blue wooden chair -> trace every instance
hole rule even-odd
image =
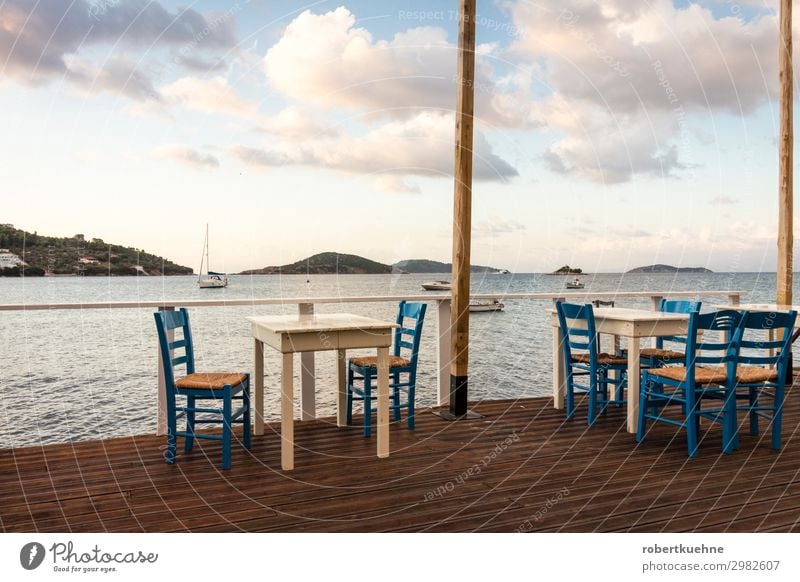
[[[656,338],[656,348],[644,348],[640,352],[642,366],[654,368],[669,364],[683,363],[685,359],[685,348],[687,340],[687,336],[667,336]],[[659,303],[659,312],[688,314],[700,312],[701,301],[673,300],[667,300],[662,298]],[[665,346],[665,342],[681,345],[675,346]]]
[[[766,312],[746,312],[741,327],[740,351],[736,373],[736,396],[737,410],[746,412],[749,418],[749,434],[756,437],[759,433],[759,418],[764,418],[771,422],[771,448],[778,450],[781,446],[782,415],[787,369],[790,365],[791,341],[797,314],[794,310],[788,313]],[[738,423],[734,446],[738,447]],[[765,338],[767,333],[772,334],[773,339]],[[746,401],[743,405],[738,401]]]
[[[660,367],[642,370],[637,431],[637,442],[643,442],[647,433],[646,421],[651,420],[670,424],[686,430],[689,456],[698,457],[699,423],[701,416],[723,425],[723,453],[730,453],[735,445],[735,415],[731,414],[731,405],[735,406],[735,371],[738,354],[740,337],[739,328],[744,315],[732,309],[704,314],[691,313],[687,333],[687,347],[683,366]],[[664,416],[665,409],[671,404],[680,404],[681,419]],[[702,408],[703,401],[715,398],[719,404],[716,408]],[[704,331],[702,337],[698,337],[698,331]]]
[[[407,409],[407,424],[409,429],[414,429],[414,410],[418,356],[423,325],[427,305],[423,303],[412,303],[400,301],[396,323],[400,326],[394,332],[392,355],[389,358],[390,388],[391,392],[391,410],[395,421],[401,420],[401,409]],[[353,401],[364,401],[364,426],[363,433],[366,438],[371,435],[372,400],[377,398],[372,389],[377,387],[377,356],[351,358],[348,365],[347,394],[347,425],[352,424]],[[405,392],[405,399],[400,398]]]
[[[222,469],[230,469],[231,455],[232,428],[234,424],[243,424],[243,444],[246,449],[250,449],[250,373],[222,372],[196,372],[193,345],[188,313],[184,307],[176,311],[159,311],[154,313],[158,335],[166,387],[167,427],[168,434],[166,458],[167,463],[174,463],[176,456],[176,444],[178,436],[184,438],[184,451],[188,452],[192,450],[195,438],[222,441]],[[222,424],[222,434],[196,433],[195,424]],[[181,330],[183,336],[170,342],[168,334],[174,330]],[[180,433],[177,428],[178,419],[186,417],[186,429]],[[204,404],[207,400],[223,401],[221,409]],[[185,376],[176,377],[176,366],[185,365]],[[234,402],[242,404],[237,410],[233,409]],[[205,414],[204,418],[197,418],[197,413]],[[182,350],[182,356],[176,353]]]
[[[575,391],[579,390],[588,393],[588,425],[593,425],[599,413],[605,410],[610,403],[620,405],[626,402],[621,395],[626,383],[627,358],[599,352],[599,342],[595,322],[593,309],[590,304],[580,305],[557,302],[556,306],[561,332],[563,337],[562,346],[565,364],[566,390],[566,410],[567,418],[572,418],[575,410]],[[609,398],[609,385],[614,386],[615,391],[613,400]],[[580,383],[577,379],[585,377],[589,383]],[[610,371],[617,371],[616,379],[609,375]]]

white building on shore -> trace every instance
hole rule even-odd
[[[0,249],[0,269],[12,268],[22,266],[24,263],[20,257],[8,249]]]

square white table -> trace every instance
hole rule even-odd
[[[398,324],[350,314],[319,314],[315,315],[260,316],[248,317],[255,345],[255,383],[254,406],[255,411],[254,434],[264,435],[264,394],[263,347],[265,343],[282,354],[281,389],[281,461],[283,471],[294,469],[294,406],[293,357],[295,352],[334,350],[338,351],[337,368],[338,387],[337,404],[337,426],[346,425],[346,405],[347,349],[377,348],[378,391],[377,398],[377,456],[381,458],[389,456],[389,386],[388,353],[392,340],[393,330]]]
[[[627,397],[627,431],[635,434],[638,415],[640,375],[640,338],[687,334],[689,316],[685,314],[671,313],[624,308],[594,308],[596,332],[609,334],[628,338]],[[562,343],[564,339],[560,327],[556,308],[550,309],[553,335],[553,386],[554,408],[563,409],[566,391],[566,371]],[[583,322],[573,321],[574,327],[586,329]]]

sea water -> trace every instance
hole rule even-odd
[[[156,432],[157,341],[152,310],[137,308],[0,312],[0,447],[14,447]],[[406,295],[422,295],[421,283],[443,275],[352,275],[234,276],[226,289],[198,289],[195,277],[109,277],[0,278],[0,304],[75,303],[158,300],[179,305],[181,300]],[[470,323],[470,400],[521,398],[550,395],[552,383],[552,347],[548,300],[509,299],[503,312],[471,314]],[[297,312],[297,306],[262,306],[192,308],[190,312],[198,370],[253,371],[253,342],[246,316]],[[746,291],[743,302],[773,302],[775,293],[775,273],[600,274],[582,276],[587,292],[645,291],[668,296],[670,291]],[[568,277],[539,274],[472,275],[473,293],[562,293]],[[432,302],[428,309],[422,339],[417,386],[417,404],[423,407],[436,403],[436,307]],[[316,355],[317,395],[317,416],[335,415],[335,352],[321,352]],[[268,420],[279,419],[280,362],[277,352],[265,349],[265,413]],[[396,303],[317,304],[316,312],[348,312],[394,321],[396,314]],[[616,305],[650,309],[650,298],[620,298]],[[725,296],[702,298],[706,305],[727,300]],[[296,395],[301,391],[296,377]],[[299,359],[294,372],[299,376]]]

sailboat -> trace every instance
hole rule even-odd
[[[228,279],[225,273],[220,273],[209,270],[209,236],[208,223],[206,226],[206,235],[204,245],[203,254],[201,258],[201,264],[199,272],[198,282],[199,288],[225,288],[228,284]],[[203,271],[204,264],[207,270],[204,276]]]

